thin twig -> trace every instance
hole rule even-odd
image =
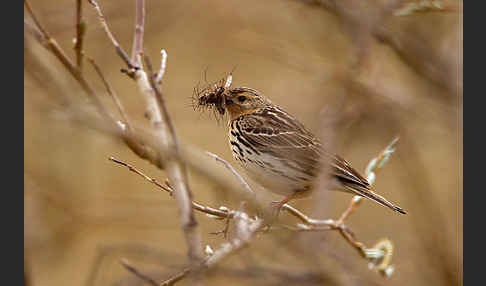
[[[206,151],[207,154],[212,157],[217,161],[223,163],[223,164],[238,180],[241,184],[249,193],[253,195],[254,193],[250,186],[248,184],[238,172],[225,160],[221,158],[215,154],[208,151]]]
[[[153,286],[159,286],[159,283],[157,282],[152,278],[142,273],[136,268],[132,265],[125,259],[121,259],[119,263],[129,271],[139,278]]]
[[[78,70],[80,71],[82,70],[83,56],[83,49],[82,51],[85,31],[86,31],[85,24],[82,18],[82,0],[76,0],[76,33],[75,44],[74,49],[76,53],[76,61]]]
[[[50,36],[50,35],[37,18],[28,0],[24,0],[24,5],[35,24],[37,29],[41,32],[42,38],[46,40],[41,43],[51,51],[59,60],[63,65],[69,72],[80,84],[84,91],[88,94],[98,110],[103,117],[109,117],[108,113],[99,100],[96,94],[89,84],[76,67],[67,56],[55,39]]]
[[[113,100],[124,122],[127,126],[128,129],[130,129],[130,124],[128,118],[128,117],[120,100],[114,90],[106,79],[100,68],[92,57],[87,57],[88,60],[91,64],[102,81],[108,93]]]
[[[376,172],[383,167],[383,166],[388,160],[395,149],[395,145],[396,145],[400,137],[397,137],[392,140],[390,144],[385,147],[375,158],[371,159],[367,166],[365,170],[365,175],[368,181],[372,186],[376,177]],[[358,196],[354,196],[351,200],[349,205],[338,221],[338,224],[344,223],[344,222],[356,209],[360,204],[364,197]]]
[[[319,220],[310,218],[298,210],[287,204],[283,205],[282,209],[283,209],[303,222],[295,227],[286,227],[289,229],[297,231],[309,231],[338,230],[343,237],[360,253],[360,255],[368,259],[375,259],[369,256],[370,249],[366,248],[364,244],[356,240],[353,233],[344,223],[351,213],[353,213],[362,200],[362,197],[354,196],[351,200],[348,207],[337,221],[331,219],[325,220]],[[382,167],[388,160],[390,156],[394,151],[399,138],[397,137],[383,150],[374,158],[371,160],[366,168],[365,173],[368,178],[370,185],[374,183],[375,172]],[[382,271],[381,274],[389,275],[387,271]]]
[[[39,29],[42,34],[46,39],[50,39],[51,37],[50,35],[40,22],[37,18],[29,2],[30,1],[24,0],[24,4],[27,10],[34,22],[36,27]]]
[[[248,218],[246,213],[239,212],[235,217],[236,220],[245,220],[244,224],[246,229],[246,237],[235,237],[230,241],[222,244],[214,253],[201,263],[200,267],[194,268],[187,268],[182,271],[171,277],[167,280],[160,284],[160,286],[165,286],[172,285],[176,282],[184,278],[189,274],[193,272],[197,272],[203,269],[208,269],[208,270],[212,268],[223,260],[235,254],[239,251],[247,246],[251,241],[256,233],[262,228],[264,224],[262,219],[253,220]]]
[[[196,210],[209,215],[218,217],[222,219],[233,218],[235,211],[227,209],[216,209],[193,201],[191,206]],[[161,189],[167,192],[172,196],[173,192],[173,188],[169,182],[167,185],[167,187],[163,185],[154,178],[149,177],[139,170],[131,165],[127,163],[112,157],[108,159],[113,162],[121,165],[127,167],[131,171],[135,173],[150,182],[154,184]]]
[[[230,221],[231,217],[229,216],[226,217],[224,224],[224,228],[222,230],[214,232],[210,232],[209,234],[217,235],[222,234],[225,239],[227,238],[230,224]]]
[[[158,187],[172,195],[172,190],[166,187],[160,183],[154,178],[151,178],[138,170],[134,167],[129,164],[119,160],[113,157],[110,157],[109,160],[121,165],[127,167],[130,171],[135,173],[142,177],[148,181],[154,184]]]
[[[103,27],[105,31],[105,32],[114,46],[118,55],[120,56],[127,66],[131,69],[136,69],[134,65],[133,65],[125,51],[123,49],[116,40],[108,26],[104,16],[98,3],[94,0],[88,0],[88,1],[95,9],[98,15],[99,20]]]
[[[35,26],[35,23],[32,23],[24,19],[24,27],[28,33],[32,35],[41,45],[48,49],[49,49],[46,38],[45,37],[41,32],[38,27]]]
[[[159,286],[171,286],[173,285],[184,278],[188,275],[191,269],[189,268],[185,268],[185,269],[178,273],[172,276],[168,279],[159,284]]]
[[[167,57],[167,53],[163,48],[161,51],[161,64],[159,72],[157,73],[156,82],[156,83],[160,85],[162,83],[163,77],[165,73],[166,67]]]
[[[362,202],[362,197],[356,196],[354,196],[350,201],[350,202],[347,209],[346,209],[338,220],[337,223],[339,224],[343,224],[346,219],[356,210],[358,205]]]
[[[135,25],[133,41],[132,48],[131,60],[133,64],[137,67],[141,68],[142,62],[141,55],[143,51],[144,28],[145,20],[145,0],[136,0],[135,4],[136,6]]]

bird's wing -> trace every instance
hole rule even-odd
[[[333,163],[334,175],[343,184],[351,186],[356,185],[362,188],[369,189],[370,186],[367,180],[363,177],[353,168],[344,159],[337,155],[333,155]]]
[[[316,176],[316,170],[319,164],[320,156],[320,143],[311,133],[306,130],[302,124],[286,112],[279,108],[275,107],[267,107],[252,113],[241,116],[235,119],[231,122],[245,140],[258,152],[272,156],[289,167],[294,169],[311,177]]]
[[[363,188],[369,188],[369,183],[340,156],[331,154],[322,149],[322,145],[318,138],[311,133],[295,118],[279,107],[267,107],[252,113],[237,118],[231,123],[236,125],[245,140],[255,148],[259,152],[269,154],[284,161],[287,160],[287,165],[311,176],[315,176],[321,160],[327,158],[332,166],[332,174],[340,181],[349,185],[355,184]]]

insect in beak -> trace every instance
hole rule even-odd
[[[233,102],[227,93],[228,89],[228,82],[226,82],[225,86],[218,86],[218,84],[215,84],[212,90],[203,95],[199,97],[198,101],[199,106],[205,106],[214,107],[219,114],[224,115],[226,111],[227,105],[232,104]]]
[[[218,111],[221,115],[223,115],[225,114],[226,100],[226,96],[224,95],[220,95],[220,100],[217,101],[219,101],[217,105],[216,103],[216,107]]]

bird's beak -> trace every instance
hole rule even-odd
[[[226,106],[232,104],[233,102],[227,95],[223,94],[220,103],[216,105],[218,112],[222,115],[224,115],[225,114]]]
[[[220,114],[223,115],[225,114],[225,108],[221,105],[217,105],[217,109]]]

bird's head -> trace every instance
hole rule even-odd
[[[244,87],[234,88],[230,89],[224,94],[226,103],[226,109],[232,118],[235,118],[246,113],[250,113],[254,111],[265,107],[270,104],[269,100],[257,91],[253,89]]]
[[[257,91],[253,89],[245,87],[230,88],[228,81],[224,82],[221,80],[215,84],[210,88],[203,90],[198,97],[197,102],[197,107],[205,107],[214,108],[222,117],[227,110],[231,120],[241,115],[246,114],[265,107],[271,104],[271,102]]]

